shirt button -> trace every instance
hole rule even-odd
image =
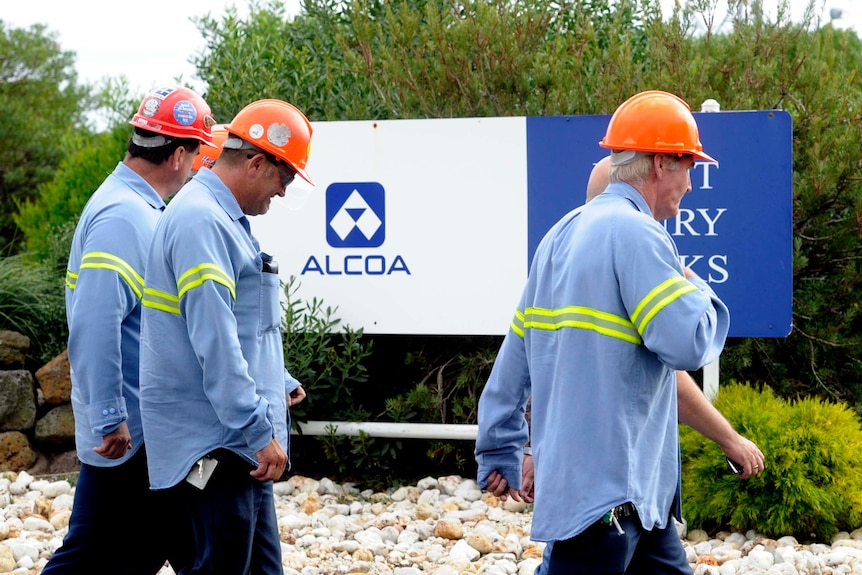
[[[103,410],[102,414],[104,415],[102,416],[107,416],[109,413],[107,409]]]
[[[116,413],[116,409],[114,408],[110,408],[109,410],[110,414],[114,414]]]

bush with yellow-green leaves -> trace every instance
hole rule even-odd
[[[740,433],[756,443],[765,455],[765,470],[754,478],[742,479],[729,472],[723,454],[718,446],[683,424],[680,429],[683,475],[683,511],[689,527],[712,531],[727,529],[744,532],[751,529],[768,536],[793,535],[801,540],[826,540],[839,531],[859,528],[862,522],[862,425],[856,412],[845,404],[829,402],[815,397],[789,401],[778,398],[767,386],[760,389],[735,382],[721,387],[714,404]]]

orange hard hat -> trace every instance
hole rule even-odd
[[[309,158],[312,127],[304,114],[292,104],[276,99],[262,99],[249,104],[239,111],[230,124],[226,126],[227,132],[287,163],[309,184],[314,184],[305,170]]]
[[[175,138],[189,138],[196,139],[207,146],[213,146],[211,130],[215,123],[209,106],[200,96],[190,89],[178,86],[156,89],[145,97],[130,124],[143,130]]]
[[[628,150],[632,151],[677,154],[692,154],[695,158],[711,162],[717,161],[704,152],[699,137],[699,130],[688,104],[677,96],[667,92],[656,90],[651,90],[636,94],[621,104],[610,119],[605,137],[598,143],[601,147],[619,151]]]
[[[202,146],[198,154],[193,161],[192,169],[196,172],[203,168],[212,168],[221,153],[222,146],[227,136],[227,131],[224,125],[217,124],[212,127],[212,143],[215,147],[214,148]]]

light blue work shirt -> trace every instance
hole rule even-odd
[[[522,448],[529,438],[523,410],[532,393],[532,445],[535,469],[535,501],[531,538],[541,541],[563,540],[576,536],[618,504],[633,502],[644,529],[665,528],[672,512],[679,516],[678,499],[680,478],[676,370],[695,370],[719,357],[729,328],[729,312],[710,287],[699,278],[686,279],[672,238],[652,214],[642,195],[625,183],[612,183],[603,194],[559,220],[538,246],[518,309],[479,401],[476,453],[479,484],[485,488],[490,471],[499,470],[512,488],[521,486]]]
[[[138,174],[121,162],[87,201],[74,233],[66,276],[66,310],[69,333],[68,351],[71,369],[72,390],[71,399],[75,422],[77,457],[85,464],[102,467],[117,466],[129,459],[144,443],[138,404],[140,316],[146,258],[155,227],[165,205],[158,193]],[[132,447],[121,459],[106,459],[92,450],[101,445],[103,436],[115,430],[124,420],[128,424]]]
[[[202,169],[172,200],[157,227],[148,262],[141,336],[141,406],[151,486],[155,489],[168,488],[182,481],[197,460],[217,448],[227,448],[257,467],[256,454],[275,438],[289,452],[287,396],[299,383],[288,375],[284,366],[278,274],[262,271],[265,258],[235,197],[214,172]]]

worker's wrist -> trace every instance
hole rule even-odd
[[[533,454],[533,452],[531,446],[528,445],[523,447],[523,451],[524,455],[528,455],[532,456]]]

